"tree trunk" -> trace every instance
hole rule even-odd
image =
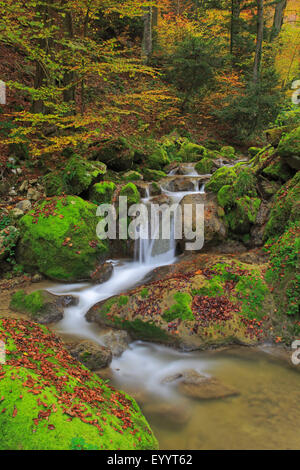
[[[256,46],[254,63],[253,74],[253,82],[258,84],[260,76],[260,72],[262,53],[263,34],[264,30],[264,23],[263,19],[264,13],[264,0],[257,0],[257,33]]]
[[[283,22],[284,11],[286,7],[287,1],[288,0],[279,0],[276,4],[273,21],[273,24],[271,32],[270,39],[271,41],[275,39],[279,34],[280,33]]]
[[[230,52],[233,56],[236,46],[238,42],[239,27],[240,15],[240,0],[231,0],[231,20],[230,41]]]
[[[64,90],[63,91],[63,98],[64,102],[69,103],[75,102],[75,93],[76,91],[74,83],[76,77],[74,71],[66,70],[64,74],[63,81]],[[69,38],[72,39],[74,38],[73,23],[72,14],[70,11],[66,11],[64,19],[64,24],[65,30]],[[73,111],[75,113],[75,105]]]
[[[152,50],[152,17],[153,15],[152,10],[152,6],[150,6],[145,8],[144,23],[144,28],[142,46],[142,60],[146,65],[149,61],[151,56]]]

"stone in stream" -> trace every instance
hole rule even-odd
[[[188,397],[201,400],[219,399],[231,396],[235,396],[239,394],[239,392],[232,388],[224,384],[215,378],[205,376],[192,369],[186,370],[165,378],[161,383],[177,383],[179,392]]]
[[[161,402],[153,402],[151,403],[147,403],[142,406],[143,413],[153,419],[159,420],[160,425],[167,428],[171,427],[180,428],[188,423],[191,416],[191,410],[185,406],[178,406],[175,402],[174,404],[170,403]]]
[[[105,262],[104,264],[98,266],[96,270],[92,273],[91,278],[92,282],[99,284],[103,283],[109,280],[113,273],[113,264],[109,262]]]
[[[131,341],[131,339],[129,335],[126,331],[120,330],[112,330],[100,337],[102,341],[106,347],[109,347],[112,352],[113,356],[119,356],[127,349],[129,344]]]
[[[40,290],[35,291],[27,295],[24,290],[19,290],[12,295],[10,304],[10,308],[14,311],[29,315],[30,318],[35,321],[42,324],[48,324],[55,323],[63,319],[64,312],[64,308],[72,305],[76,305],[77,299],[70,295],[57,296],[46,291]]]
[[[72,356],[79,361],[89,369],[93,371],[109,366],[112,360],[112,353],[110,349],[88,340],[84,340],[78,343],[72,343],[67,345],[67,348]]]

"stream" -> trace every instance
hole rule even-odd
[[[235,347],[221,351],[193,352],[182,352],[163,346],[139,341],[130,344],[127,350],[119,357],[114,358],[110,367],[111,382],[114,386],[129,393],[136,399],[149,422],[158,440],[161,449],[291,449],[300,447],[300,409],[298,405],[300,397],[300,376],[296,370],[283,365],[262,349]],[[54,327],[58,332],[78,337],[82,339],[87,338],[102,344],[101,337],[103,333],[98,326],[86,322],[85,314],[95,303],[120,293],[124,293],[143,281],[146,276],[158,267],[173,264],[176,260],[176,240],[169,240],[162,250],[154,246],[162,240],[141,240],[136,240],[135,261],[114,260],[114,271],[112,277],[105,283],[98,285],[92,285],[88,283],[58,285],[47,289],[56,295],[69,294],[79,298],[78,305],[65,309],[64,319]],[[237,395],[221,399],[196,400],[180,393],[174,383],[163,383],[163,379],[190,368],[204,375],[213,376],[237,391]],[[204,193],[205,187],[197,182],[193,191],[170,192],[162,187],[163,193],[177,203],[187,194]],[[199,177],[192,166],[187,164],[184,176]],[[151,198],[149,192],[143,202],[147,203]],[[173,169],[169,177],[178,177]]]

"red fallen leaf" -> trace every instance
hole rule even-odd
[[[51,424],[49,424],[48,427],[49,430],[54,430],[55,428],[55,426]]]
[[[5,397],[3,395],[0,399],[0,402],[4,401]]]
[[[18,412],[17,408],[15,406],[12,414],[12,417],[15,418]]]

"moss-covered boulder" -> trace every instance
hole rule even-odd
[[[68,194],[79,195],[88,189],[94,181],[106,173],[106,165],[101,162],[84,160],[85,159],[78,155],[73,155],[68,161],[64,169],[52,172],[48,174],[44,177],[44,183],[46,195],[49,197],[64,194]]]
[[[219,191],[222,186],[226,185],[230,185],[236,180],[237,176],[236,172],[230,167],[222,167],[217,170],[212,176],[209,182],[207,183],[206,188],[207,191],[212,191],[216,193]]]
[[[135,153],[134,149],[131,144],[125,137],[120,137],[116,139],[110,139],[99,143],[96,150],[94,150],[92,155],[93,159],[98,160],[105,163],[110,170],[119,171],[125,171],[131,169],[134,161],[134,157]]]
[[[106,243],[97,239],[96,228],[98,221],[96,214],[97,206],[76,196],[62,196],[45,200],[22,218],[19,223],[21,237],[17,249],[17,259],[29,272],[37,270],[51,279],[60,280],[79,280],[88,279],[99,263],[106,256],[108,249]]]
[[[193,143],[188,141],[183,142],[183,143],[177,155],[181,162],[195,162],[200,160],[201,159],[205,156],[206,150],[204,146]]]
[[[300,126],[291,132],[283,136],[280,141],[277,149],[278,153],[289,166],[294,169],[300,170]]]
[[[114,182],[110,181],[105,181],[94,184],[90,190],[89,197],[90,201],[91,201],[96,204],[101,204],[106,203],[108,204],[112,202],[113,195],[115,190],[116,190],[116,185]]]
[[[281,160],[278,156],[274,156],[272,160],[269,165],[268,165],[262,170],[262,174],[269,179],[282,182],[286,182],[288,180],[293,176],[293,172],[289,166]]]
[[[264,237],[266,241],[269,238],[276,237],[282,234],[290,223],[299,221],[300,217],[300,172],[299,172],[290,180],[276,193],[269,220],[266,226]]]
[[[132,181],[136,181],[143,180],[143,175],[140,173],[136,171],[131,170],[122,175],[122,180],[124,181],[128,181],[128,182]]]
[[[131,182],[121,188],[120,195],[120,196],[127,197],[127,202],[128,206],[130,206],[134,204],[138,204],[140,201],[140,194],[135,184]]]
[[[161,147],[162,148],[158,148],[155,152],[148,156],[147,161],[147,166],[151,169],[157,170],[161,170],[167,165],[171,162],[166,151]]]
[[[124,295],[116,296],[97,304],[88,311],[87,316],[88,321],[94,321],[101,325],[127,330],[133,338],[161,343],[179,345],[184,347],[205,349],[214,346],[231,343],[255,344],[263,336],[262,319],[273,311],[274,307],[271,294],[263,277],[265,266],[252,265],[235,260],[231,257],[198,254],[193,257],[191,263],[186,259],[174,267],[174,272],[166,279],[162,274],[162,278],[134,289]]]
[[[262,201],[258,198],[251,198],[248,196],[244,196],[239,198],[235,202],[235,207],[229,212],[225,216],[231,231],[237,234],[246,234],[250,232],[251,225],[255,224],[259,209]]]
[[[42,324],[48,324],[60,321],[63,317],[65,307],[76,304],[76,299],[71,296],[56,296],[44,290],[38,290],[28,294],[23,290],[19,290],[12,295],[10,305],[10,309],[30,316],[32,320]]]
[[[0,416],[0,450],[105,450],[112,449],[134,450],[157,449],[158,444],[147,422],[141,413],[136,403],[131,397],[108,386],[97,376],[71,357],[60,340],[46,328],[31,322],[1,318],[0,323],[0,339],[5,343],[7,352],[6,363],[0,366],[1,411]]]
[[[195,168],[195,169],[200,175],[203,174],[210,174],[214,166],[214,161],[207,157],[205,157],[200,160],[200,161],[196,163]]]
[[[164,171],[149,169],[151,168],[145,168],[141,171],[143,171],[144,179],[147,181],[152,181],[157,182],[166,177],[167,176],[165,172]]]
[[[234,147],[230,146],[223,146],[220,150],[220,155],[228,159],[232,159],[236,158],[235,154],[235,150]]]

